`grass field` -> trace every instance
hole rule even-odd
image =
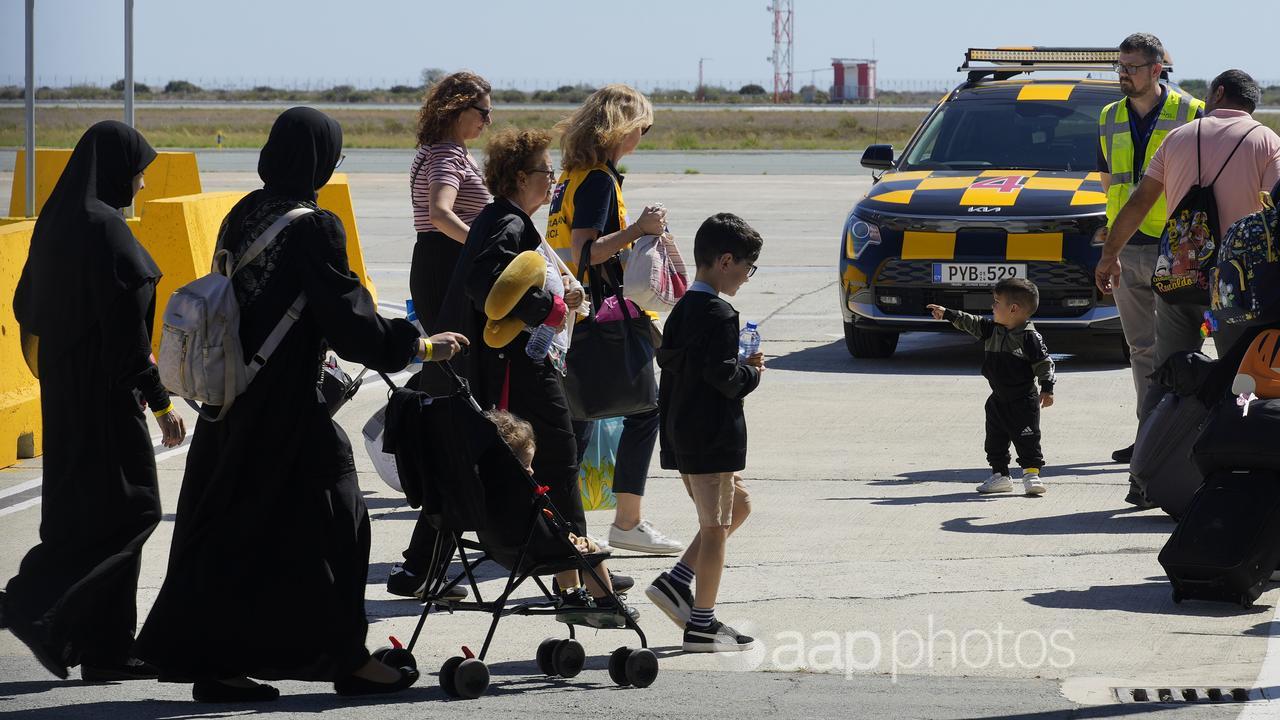
[[[855,113],[798,111],[658,111],[653,129],[642,139],[640,150],[856,150],[874,142],[892,143],[901,148],[922,119],[924,112]],[[214,148],[218,132],[223,134],[224,146],[234,148],[261,148],[278,110],[259,108],[143,108],[136,111],[137,126],[157,148]],[[414,148],[417,110],[362,109],[326,111],[342,124],[346,148]],[[37,143],[43,147],[71,147],[90,124],[105,119],[119,119],[121,111],[118,107],[91,107],[75,108],[37,108]],[[507,126],[550,128],[565,115],[564,111],[499,106],[494,112],[495,128]],[[24,143],[24,121],[22,108],[0,108],[0,147],[17,148]]]

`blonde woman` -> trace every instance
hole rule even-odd
[[[643,136],[653,125],[653,109],[646,96],[626,85],[612,84],[595,91],[575,113],[558,125],[561,132],[562,171],[554,191],[549,214],[547,241],[575,273],[585,245],[591,244],[588,262],[608,294],[622,282],[622,266],[618,254],[643,236],[664,232],[667,212],[659,206],[645,208],[633,225],[629,220],[622,192],[623,177],[617,170],[618,161],[635,150]],[[685,545],[664,535],[642,517],[641,504],[649,467],[658,435],[657,410],[626,417],[615,460],[614,489],[618,507],[608,537],[610,547],[664,556],[682,551]],[[594,422],[573,422],[580,461],[594,429]],[[598,308],[602,297],[591,298]]]
[[[467,143],[479,138],[491,121],[492,106],[489,83],[474,73],[460,71],[443,78],[429,90],[420,109],[417,134],[418,150],[411,167],[411,195],[417,239],[412,258],[410,289],[417,315],[424,328],[433,327],[460,252],[473,220],[493,199],[484,184],[482,173],[467,148]]]

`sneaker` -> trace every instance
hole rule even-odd
[[[1012,491],[1012,484],[1011,477],[1007,475],[993,474],[989,479],[977,487],[977,492],[984,494],[1007,492]]]
[[[1022,480],[1024,491],[1027,496],[1038,496],[1046,493],[1046,487],[1042,481],[1039,473],[1024,473]]]
[[[565,591],[558,592],[559,605],[557,614],[555,616],[556,621],[568,624],[574,624],[583,625],[587,624],[588,611],[595,608],[595,603],[584,587],[578,587]]]
[[[623,594],[634,587],[634,579],[630,576],[608,572],[610,583],[614,592],[619,594]],[[552,586],[553,592],[558,593],[561,591],[557,580],[553,578]],[[581,576],[585,577],[585,573],[580,573]]]
[[[1111,455],[1112,460],[1117,463],[1127,463],[1131,462],[1134,450],[1134,446],[1132,443],[1130,446],[1114,451]]]
[[[594,602],[598,611],[586,613],[583,619],[585,624],[596,629],[614,629],[627,627],[627,617],[633,622],[638,622],[640,615],[638,608],[625,605],[617,606],[611,598],[602,598]],[[611,614],[600,612],[613,608],[615,612]]]
[[[667,537],[655,528],[646,520],[641,520],[632,530],[623,530],[615,525],[610,525],[609,536],[609,542],[612,547],[642,553],[661,555],[670,555],[682,552],[685,548],[684,544],[678,541]]]
[[[400,597],[415,599],[422,599],[424,587],[426,580],[425,576],[411,575],[403,569],[402,565],[398,563],[393,566],[393,570],[387,581],[387,592]],[[447,591],[441,599],[453,601],[465,600],[468,596],[467,587],[460,585],[455,585]]]
[[[673,580],[668,572],[663,572],[649,585],[645,592],[647,598],[681,628],[687,625],[692,612],[693,596],[689,589]]]
[[[709,627],[695,627],[686,625],[683,638],[683,651],[688,652],[736,652],[749,650],[755,645],[752,637],[741,634],[731,627],[719,621],[714,621]]]
[[[122,662],[115,664],[99,664],[87,662],[81,664],[81,678],[86,682],[110,682],[140,680],[154,680],[159,678],[160,673],[158,668],[151,664],[135,658],[130,658]]]

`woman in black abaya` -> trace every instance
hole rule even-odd
[[[332,681],[340,694],[391,692],[406,688],[418,678],[412,668],[392,668],[372,659],[365,646],[367,626],[364,604],[370,529],[347,436],[330,418],[317,388],[317,374],[326,347],[347,359],[384,372],[401,370],[413,357],[446,360],[466,339],[446,333],[424,341],[410,322],[378,317],[371,297],[348,267],[345,233],[339,218],[321,209],[295,220],[234,279],[241,311],[240,334],[247,356],[256,351],[301,291],[308,297],[305,310],[261,371],[220,422],[199,421],[188,457],[179,503],[166,580],[138,640],[137,655],[161,668],[162,680],[194,683],[193,696],[200,701],[273,700],[279,692],[247,678]],[[341,156],[341,128],[336,121],[311,108],[292,108],[276,119],[257,166],[265,186],[240,200],[223,222],[217,245],[237,257],[280,215],[300,205],[316,210],[316,191],[329,180]]]
[[[157,154],[139,133],[121,122],[107,121],[92,126],[80,140],[36,222],[29,253],[14,299],[14,311],[24,333],[37,336],[44,451],[40,543],[25,555],[17,575],[9,581],[3,603],[3,621],[49,671],[65,679],[68,666],[81,665],[83,678],[92,681],[155,678],[155,670],[132,658],[141,548],[161,518],[153,448],[142,402],[156,413],[167,447],[179,444],[186,433],[181,419],[173,410],[151,357],[151,334],[159,269],[131,233],[120,211],[142,186],[142,172]]]

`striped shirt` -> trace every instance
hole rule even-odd
[[[482,175],[474,160],[463,145],[446,141],[420,147],[411,166],[411,196],[414,213],[414,225],[417,232],[441,231],[431,220],[429,199],[430,187],[434,184],[443,184],[457,189],[457,195],[452,209],[461,221],[469,226],[484,207],[493,200],[484,183]]]

